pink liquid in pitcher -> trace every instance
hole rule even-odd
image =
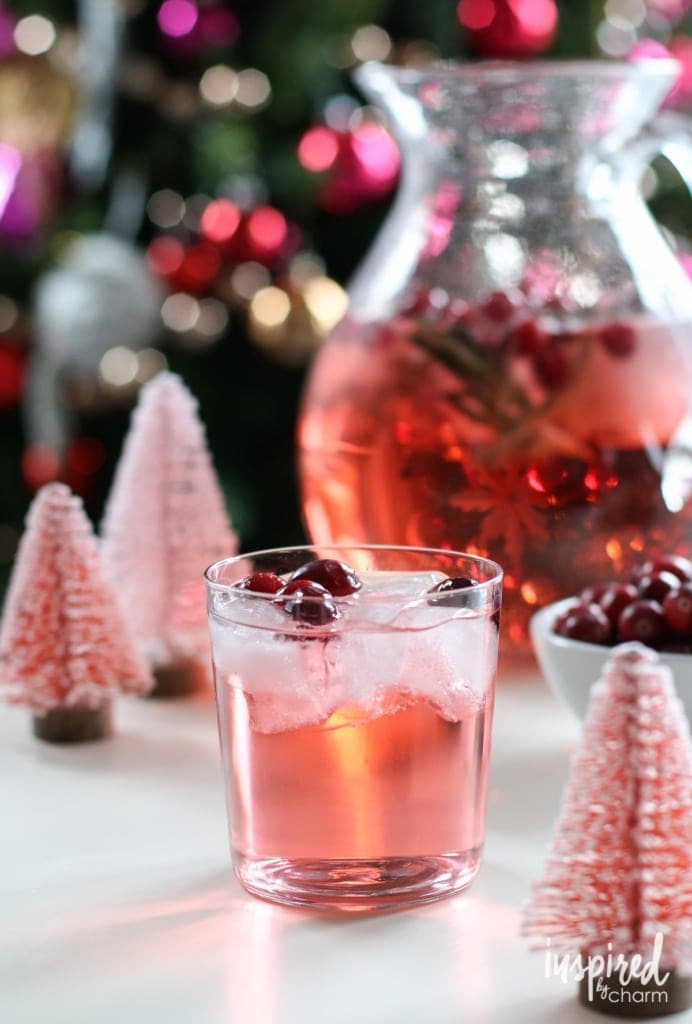
[[[528,646],[528,619],[539,606],[577,592],[595,581],[618,578],[644,557],[675,549],[687,554],[692,533],[692,484],[689,325],[664,324],[642,317],[605,326],[583,326],[566,332],[556,320],[549,330],[521,320],[516,325],[474,321],[475,332],[424,313],[398,316],[386,323],[366,325],[346,319],[318,356],[308,391],[299,435],[305,518],[311,535],[320,543],[370,542],[459,548],[498,559],[505,570],[505,637],[520,651]]]

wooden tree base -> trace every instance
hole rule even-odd
[[[626,986],[621,986],[617,976],[601,979],[602,988],[598,989],[598,979],[594,982],[592,999],[589,999],[588,978],[582,979],[579,986],[579,1002],[591,1010],[600,1013],[622,1018],[649,1020],[687,1010],[692,1004],[692,978],[671,971],[666,983],[659,986],[653,979],[644,985],[639,978],[631,979]],[[666,972],[662,967],[660,971],[662,977]]]
[[[106,738],[112,734],[112,703],[108,702],[96,709],[60,706],[43,714],[33,714],[33,734],[43,741],[60,744],[70,744],[94,741]]]
[[[153,673],[155,681],[154,687],[147,696],[156,699],[173,699],[193,695],[205,687],[206,683],[206,673],[205,666],[200,662],[182,662],[154,668]]]

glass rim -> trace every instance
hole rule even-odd
[[[580,76],[588,75],[608,78],[637,77],[643,74],[657,78],[669,77],[680,70],[681,64],[674,56],[666,57],[642,57],[632,61],[599,59],[553,59],[529,61],[495,60],[464,61],[449,59],[432,61],[425,65],[410,67],[379,61],[366,61],[352,73],[356,81],[369,79],[371,73],[384,72],[395,81],[410,84],[420,83],[432,74],[473,79],[500,79],[512,74],[532,81],[545,75]]]
[[[211,573],[215,570],[261,556],[288,554],[302,551],[315,553],[324,549],[337,554],[353,551],[396,552],[426,556],[438,556],[448,558],[463,558],[478,564],[484,564],[492,574],[489,579],[477,581],[477,587],[473,588],[475,594],[501,584],[505,572],[498,563],[487,557],[456,550],[403,545],[342,543],[343,544],[305,544],[256,550],[220,559],[209,565],[204,571],[203,576],[206,586],[222,593],[240,593],[245,598],[256,600],[276,600],[277,595],[247,590],[237,591],[238,580],[231,583],[223,583],[213,579]],[[384,596],[380,599],[389,604],[399,603],[410,604],[416,600],[426,598],[430,595],[422,595],[418,598],[404,594]],[[351,601],[360,591],[342,596],[332,596],[332,600],[338,603]],[[323,597],[305,595],[301,601],[321,602]],[[439,595],[440,604],[444,601],[444,595]]]

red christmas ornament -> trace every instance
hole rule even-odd
[[[692,967],[692,747],[686,715],[675,694],[671,673],[651,650],[637,643],[616,647],[593,691],[580,747],[574,761],[554,839],[542,880],[535,885],[524,918],[524,932],[544,948],[549,938],[553,952],[573,955],[605,953],[610,942],[614,954],[650,956],[656,933],[664,934],[663,962],[687,974]]]
[[[554,0],[458,0],[457,16],[467,35],[474,52],[484,57],[507,58],[529,57],[543,52],[551,45],[556,33],[558,22],[558,12]]]
[[[168,683],[179,692],[184,688],[180,677],[187,674],[191,687],[199,675],[198,666],[208,662],[208,642],[202,573],[209,564],[236,551],[237,543],[225,509],[222,494],[212,464],[195,400],[178,376],[162,372],[142,389],[118,466],[103,522],[103,554],[107,571],[118,591],[139,645],[158,675],[160,693]]]
[[[96,540],[80,501],[62,484],[50,484],[42,489],[32,503],[9,586],[0,633],[0,658],[3,667],[1,683],[8,700],[32,707],[38,714],[37,734],[49,739],[87,738],[79,735],[45,735],[40,730],[53,729],[57,723],[90,721],[88,713],[102,710],[119,692],[144,693],[152,686],[148,669],[131,640],[112,586],[105,579]]]

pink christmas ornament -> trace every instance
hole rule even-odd
[[[143,388],[119,462],[103,523],[103,554],[107,571],[117,590],[140,647],[155,671],[157,695],[188,692],[198,686],[200,673],[206,674],[209,657],[203,579],[204,569],[214,561],[237,552],[237,540],[231,528],[194,399],[178,376],[162,372]]]
[[[27,705],[35,711],[35,731],[41,738],[58,741],[99,738],[110,730],[110,702],[120,692],[142,694],[152,687],[150,674],[129,633],[116,596],[103,571],[96,540],[81,503],[64,484],[53,483],[41,489],[32,503],[7,594],[0,632],[1,686],[9,702]]]
[[[625,644],[615,649],[593,691],[580,747],[574,759],[553,843],[541,881],[535,884],[524,915],[523,934],[538,940],[535,947],[544,949],[548,938],[555,953],[604,955],[610,942],[614,954],[650,956],[657,932],[663,936],[663,963],[683,976],[692,972],[692,748],[687,719],[675,693],[670,670],[659,662],[657,653],[639,644]]]

